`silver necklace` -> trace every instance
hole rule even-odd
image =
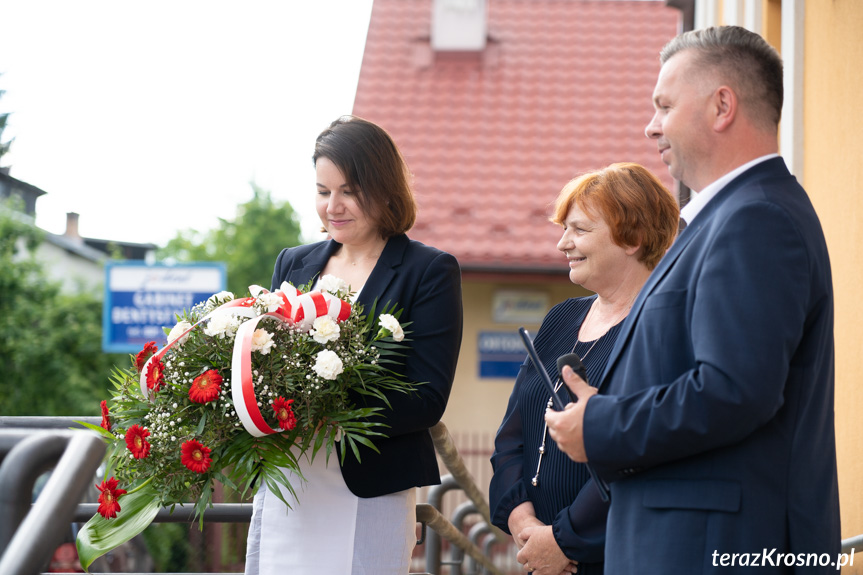
[[[547,423],[544,423],[541,446],[538,449],[539,456],[535,476],[531,479],[531,483],[535,488],[539,483],[539,475],[543,456],[545,452],[547,433]],[[616,325],[625,317],[632,305],[632,301],[624,310],[623,312],[607,330],[595,340],[587,351],[580,359],[584,362],[598,342],[601,339]],[[564,383],[562,377],[558,375],[554,390],[556,394]],[[595,307],[591,306],[586,318],[581,325],[585,326]],[[550,396],[545,408],[549,409],[553,407],[553,400]],[[577,335],[572,351],[574,353],[579,340]]]

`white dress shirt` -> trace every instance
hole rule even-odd
[[[705,187],[699,192],[693,192],[693,196],[687,205],[682,208],[680,216],[689,225],[697,215],[717,193],[721,190],[736,177],[752,167],[760,163],[779,156],[780,155],[774,153],[759,157],[729,172]]]

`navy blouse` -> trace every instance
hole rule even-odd
[[[494,472],[490,486],[490,504],[493,523],[508,533],[508,518],[513,509],[525,501],[532,501],[538,519],[552,528],[557,543],[568,558],[579,562],[579,575],[601,574],[608,504],[601,501],[598,490],[591,480],[586,465],[575,462],[558,449],[554,441],[547,435],[537,486],[532,486],[531,479],[535,476],[544,427],[544,415],[550,394],[528,358],[519,370],[504,418],[495,438],[495,450],[491,459]],[[573,351],[583,358],[589,383],[594,386],[602,375],[622,322],[614,326],[603,336],[594,342],[577,342],[578,332],[596,296],[570,299],[557,305],[547,314],[534,341],[539,357],[553,381],[557,380],[556,358]],[[564,401],[567,396],[564,385],[560,395]]]

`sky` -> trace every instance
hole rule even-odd
[[[11,113],[2,141],[16,138],[0,165],[11,167],[10,175],[48,192],[36,202],[37,226],[60,235],[65,229],[67,211],[79,213],[79,232],[84,237],[163,245],[181,230],[216,228],[219,218],[234,219],[237,205],[251,199],[251,180],[281,201],[287,200],[301,216],[306,240],[322,239],[314,209],[315,181],[311,157],[316,136],[335,118],[351,112],[373,0],[169,0],[0,0],[0,91],[0,113]]]

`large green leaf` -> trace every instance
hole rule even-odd
[[[78,533],[77,546],[80,561],[83,568],[89,572],[89,567],[96,559],[122,544],[128,541],[141,532],[153,521],[160,508],[160,503],[155,488],[148,484],[136,492],[121,496],[118,500],[121,506],[121,510],[114,519],[106,519],[97,514],[86,523]]]
[[[75,423],[83,426],[96,432],[108,441],[112,441],[116,440],[116,436],[114,434],[98,425],[94,425],[87,422],[81,421],[76,420]]]

